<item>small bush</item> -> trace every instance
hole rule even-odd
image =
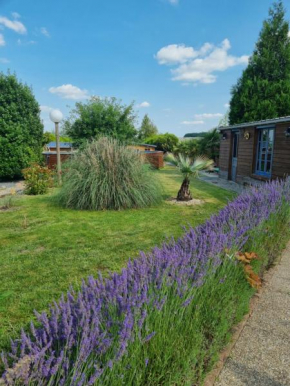
[[[160,201],[161,197],[160,187],[155,174],[144,162],[138,153],[132,149],[122,145],[116,140],[103,137],[98,140],[88,144],[71,159],[67,162],[63,185],[56,198],[59,203],[67,208],[101,210],[108,209],[112,209],[116,210],[130,208],[147,207]]]
[[[32,166],[23,170],[23,174],[25,181],[25,193],[29,195],[45,194],[52,185],[53,184],[52,171],[46,167],[41,166],[37,164],[33,164]]]

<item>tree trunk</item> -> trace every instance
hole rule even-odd
[[[189,178],[186,177],[183,181],[180,189],[177,196],[177,201],[187,201],[192,200],[192,197],[189,188],[190,181]]]

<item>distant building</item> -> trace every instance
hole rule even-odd
[[[42,152],[43,155],[45,160],[46,166],[52,169],[56,168],[57,162],[56,142],[51,142],[45,146],[46,150]],[[67,160],[73,153],[73,147],[72,143],[66,142],[60,142],[60,150],[61,162],[63,162]]]
[[[141,152],[156,151],[156,148],[157,146],[149,144],[138,144],[134,145],[130,145],[127,147],[135,149]]]
[[[69,152],[73,150],[73,146],[72,143],[66,142],[60,142],[60,151]],[[45,146],[47,151],[56,151],[56,142],[50,142]]]
[[[136,149],[153,167],[158,169],[164,167],[164,155],[162,151],[156,151],[157,146],[149,144],[137,144],[135,145],[130,145],[127,147],[134,149]]]

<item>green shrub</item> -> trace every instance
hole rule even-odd
[[[173,152],[179,141],[177,137],[173,134],[167,133],[163,134],[160,134],[144,139],[144,143],[156,145],[156,150],[160,151],[169,152]]]
[[[43,127],[40,117],[40,109],[31,89],[17,79],[16,75],[0,73],[0,180],[12,179],[22,177],[21,171],[33,162],[38,162],[41,156]]]
[[[149,165],[145,164],[140,155],[134,150],[120,144],[117,140],[103,137],[98,140],[88,144],[80,151],[73,156],[66,164],[66,170],[62,187],[55,199],[63,206],[78,209],[90,209],[97,210],[112,209],[116,210],[130,208],[146,207],[158,203],[161,199],[160,185],[156,178],[156,174],[151,170]]]
[[[105,136],[109,136],[124,141],[131,141],[136,137],[137,131],[135,127],[136,115],[134,109],[133,102],[129,105],[123,104],[123,102],[114,97],[110,98],[105,98],[93,97],[88,101],[84,102],[77,102],[74,108],[71,110],[69,118],[63,122],[63,129],[65,134],[71,138],[76,146],[82,145],[87,141]]]
[[[37,164],[33,164],[31,167],[27,168],[22,171],[25,179],[25,193],[31,195],[45,194],[48,190],[53,184],[52,171],[46,167],[43,167]]]

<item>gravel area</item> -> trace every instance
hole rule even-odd
[[[177,199],[175,198],[171,198],[166,201],[166,202],[173,205],[184,206],[194,206],[203,204],[204,202],[203,200],[195,199],[194,199],[187,201],[177,201]]]
[[[248,320],[241,334],[223,368],[214,386],[290,386],[290,242],[283,254],[280,262],[276,267],[261,295],[260,299],[251,316]]]
[[[17,193],[18,194],[22,193],[24,189],[24,182],[22,181],[16,181],[12,182],[0,182],[0,198],[8,195]]]

